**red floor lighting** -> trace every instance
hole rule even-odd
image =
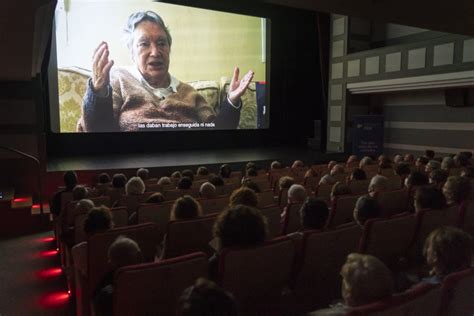
[[[40,298],[40,305],[44,308],[55,308],[63,306],[67,304],[68,304],[70,296],[67,292],[68,291],[60,291],[62,292],[57,292],[49,293],[45,295]]]
[[[13,201],[17,203],[26,202],[28,201],[28,198],[15,198]]]
[[[47,257],[56,256],[58,254],[58,250],[50,250],[46,251],[42,251],[40,254],[40,257]]]
[[[55,237],[43,237],[45,238],[41,238],[40,241],[41,242],[42,242],[46,243],[51,242],[55,240]]]
[[[39,271],[36,273],[38,278],[43,279],[49,279],[57,277],[61,275],[62,273],[62,269],[57,267],[53,268],[49,268],[44,270]]]

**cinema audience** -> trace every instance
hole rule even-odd
[[[159,192],[156,192],[152,194],[146,199],[145,203],[150,204],[159,204],[164,202],[165,200],[165,198],[163,194]]]
[[[74,188],[77,184],[77,176],[75,172],[73,171],[68,171],[64,173],[63,178],[64,183],[65,187],[60,189],[54,194],[51,201],[51,205],[50,209],[51,213],[57,216],[60,214],[62,205],[62,194],[68,192],[72,192]]]
[[[202,209],[200,203],[195,199],[191,196],[185,195],[177,199],[173,205],[170,216],[170,220],[183,220],[192,219],[202,215]]]
[[[421,186],[428,185],[429,183],[429,179],[427,175],[421,172],[417,171],[413,171],[405,180],[405,186],[408,188],[416,187]]]
[[[141,195],[145,192],[145,185],[141,177],[136,176],[129,179],[125,186],[125,194],[130,196],[134,196]]]
[[[136,173],[136,176],[141,178],[143,182],[149,179],[149,170],[145,168],[139,168]]]
[[[413,154],[406,154],[404,157],[404,161],[411,165],[413,165],[415,163],[415,159]]]
[[[172,182],[170,178],[165,176],[161,177],[158,181],[157,184],[163,187],[163,186],[167,186],[172,184]]]
[[[369,166],[374,164],[374,163],[371,157],[367,156],[365,156],[360,160],[359,164],[359,168],[363,168],[362,169],[366,166]]]
[[[187,176],[183,176],[183,177],[179,179],[177,186],[177,189],[180,190],[187,190],[191,189],[192,185],[192,179]]]
[[[367,195],[359,197],[355,205],[353,213],[354,219],[360,227],[364,227],[366,221],[370,219],[380,217],[380,209],[378,204],[376,200]]]
[[[245,187],[241,187],[241,188],[234,190],[230,196],[229,201],[229,206],[232,207],[238,205],[244,205],[257,208],[258,204],[258,198],[256,192],[249,188]]]
[[[215,186],[215,187],[224,186],[225,183],[224,182],[223,178],[218,175],[213,174],[209,176],[209,182]]]
[[[244,178],[241,186],[244,187],[248,188],[252,190],[256,193],[261,193],[262,191],[259,185],[254,181],[250,179],[246,179]]]
[[[308,197],[305,201],[299,211],[300,212],[301,224],[303,230],[321,230],[325,228],[328,219],[329,213],[328,207],[325,202],[319,199],[312,197]]]
[[[99,174],[98,178],[98,182],[96,187],[97,193],[100,196],[106,195],[107,194],[107,190],[111,185],[111,179],[108,173],[102,172],[104,173]]]
[[[122,173],[116,173],[118,174],[114,174],[112,178],[112,187],[116,189],[120,189],[125,188],[125,186],[127,182],[127,177]]]
[[[304,166],[304,165],[303,161],[299,160],[295,160],[292,165],[291,168],[303,168]]]
[[[231,166],[228,164],[222,164],[219,170],[219,174],[222,178],[226,179],[231,177],[230,176],[232,172]]]
[[[415,192],[414,201],[415,211],[419,212],[418,211],[426,209],[443,209],[446,205],[446,200],[442,192],[438,188],[431,186],[422,186],[417,188]]]
[[[195,284],[185,289],[179,300],[179,306],[177,316],[237,316],[238,314],[237,304],[234,299],[231,293],[228,292],[218,286],[214,282],[201,278],[197,279]]]
[[[207,176],[209,175],[209,171],[207,167],[203,166],[200,166],[197,170],[196,174],[199,176]]]
[[[442,169],[448,171],[448,173],[450,169],[455,167],[454,161],[453,158],[448,156],[449,157],[445,157],[442,159],[441,166]]]
[[[201,198],[209,199],[217,197],[216,196],[216,188],[212,183],[208,182],[204,182],[200,187],[199,193]]]
[[[367,176],[364,170],[360,168],[355,168],[351,173],[350,178],[349,176],[350,181],[365,180],[367,179]]]
[[[281,169],[283,168],[282,164],[278,161],[273,161],[270,166],[271,171],[272,170],[277,169]]]
[[[346,163],[346,167],[350,168],[357,167],[358,167],[359,163],[358,158],[356,155],[350,155],[347,160]]]
[[[79,200],[87,198],[89,193],[87,188],[83,185],[76,185],[72,191],[72,197],[73,201],[79,201]]]
[[[338,196],[343,195],[347,195],[352,194],[352,192],[348,185],[343,182],[336,182],[333,186],[331,190],[331,195],[330,193],[331,200],[333,200]]]
[[[281,191],[285,189],[289,189],[295,182],[294,178],[289,176],[284,176],[280,178],[278,182],[279,191]]]
[[[449,177],[444,185],[442,190],[445,197],[448,205],[452,205],[459,204],[468,199],[471,190],[471,186],[469,178],[458,176]]]
[[[297,184],[293,184],[288,190],[288,204],[295,203],[303,203],[307,197],[307,193],[305,188],[301,185]]]
[[[425,173],[429,175],[430,173],[431,172],[438,169],[441,169],[441,163],[438,161],[434,160],[430,160],[425,166]]]
[[[381,192],[387,191],[388,189],[388,180],[385,176],[379,175],[375,175],[370,181],[368,188],[368,192],[371,197],[374,197]]]
[[[448,177],[448,173],[447,171],[440,168],[432,171],[429,174],[429,183],[433,185],[438,188],[442,188]]]
[[[193,171],[189,169],[186,169],[181,172],[182,177],[187,177],[193,181],[194,181],[194,173]]]
[[[108,260],[110,267],[110,271],[103,277],[93,294],[94,315],[99,316],[113,316],[113,281],[115,272],[120,268],[131,265],[139,264],[143,262],[143,256],[139,245],[134,240],[120,235],[109,247],[108,252]]]
[[[332,315],[331,316],[345,315],[349,312],[351,308],[368,304],[390,297],[394,290],[394,283],[390,270],[377,257],[355,253],[348,254],[346,261],[341,270],[342,284],[341,291],[343,302],[326,309],[316,311],[306,315],[310,316]]]

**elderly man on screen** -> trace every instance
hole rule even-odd
[[[162,124],[167,123],[214,123],[216,128],[225,129],[232,129],[237,128],[240,118],[241,103],[240,98],[245,92],[253,77],[254,72],[250,71],[239,81],[239,69],[235,67],[227,97],[222,103],[218,114],[194,88],[187,84],[179,81],[168,72],[172,39],[168,30],[160,16],[151,11],[132,13],[128,20],[126,31],[128,38],[127,44],[134,63],[133,67],[112,67],[114,63],[109,57],[109,50],[107,42],[102,42],[95,50],[93,56],[93,72],[92,77],[89,81],[83,103],[82,116],[78,123],[78,131],[89,132],[134,131],[141,129],[148,123]]]

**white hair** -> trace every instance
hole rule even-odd
[[[294,184],[289,188],[288,193],[288,199],[294,202],[303,202],[306,198],[307,195],[306,190],[304,187],[304,186],[298,184]]]
[[[126,196],[127,195],[139,195],[144,193],[145,191],[145,185],[143,181],[140,177],[132,177],[127,183],[125,187]]]
[[[371,180],[368,187],[368,192],[376,192],[386,190],[388,187],[388,179],[384,176],[379,175],[375,175]]]

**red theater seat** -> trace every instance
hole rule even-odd
[[[399,190],[379,192],[376,197],[376,198],[381,209],[381,217],[389,217],[393,215],[405,212],[407,210],[408,196],[408,189],[401,189]]]
[[[281,297],[283,289],[289,282],[294,261],[295,249],[293,242],[288,237],[279,237],[260,246],[245,249],[239,248],[233,248],[223,249],[219,255],[218,272],[218,280],[221,286],[232,293],[235,297],[240,307],[244,314],[255,315],[273,315],[278,314]]]
[[[304,203],[290,203],[285,207],[282,217],[281,234],[284,235],[292,233],[298,231],[302,229],[300,212],[299,211],[303,204]]]
[[[341,286],[340,270],[346,259],[348,254],[357,251],[362,229],[357,225],[353,224],[351,225],[345,225],[340,228],[328,231],[308,231],[304,233],[302,245],[302,252],[297,261],[297,271],[294,281],[293,286],[295,305],[303,311],[312,310],[326,306],[333,300],[339,298]]]
[[[349,223],[354,221],[353,215],[353,211],[356,203],[358,199],[361,195],[346,195],[342,196],[337,196],[333,201],[328,221],[328,227],[336,227],[343,224]]]
[[[185,195],[189,195],[195,198],[198,198],[199,196],[199,189],[192,188],[190,189],[185,190],[183,189],[177,189],[166,191],[164,192],[166,200],[168,201],[175,200]]]
[[[442,292],[441,307],[441,316],[472,316],[474,312],[474,267],[466,270],[448,275],[444,280],[441,288]]]
[[[359,247],[359,252],[369,254],[378,258],[382,261],[389,267],[395,268],[400,258],[405,256],[412,241],[415,233],[415,229],[416,225],[415,216],[411,214],[405,213],[386,219],[374,219],[368,220],[365,224]]]
[[[214,213],[218,213],[222,211],[228,206],[229,202],[229,196],[225,195],[221,196],[219,196],[214,198],[206,199],[205,198],[199,199],[203,212],[204,215],[206,215]]]
[[[346,315],[349,316],[373,316],[377,315],[384,316],[394,316],[398,315],[409,316],[432,315],[438,315],[440,305],[441,291],[439,286],[431,284],[421,284],[405,292],[394,296],[390,298],[373,303],[353,308],[348,311]]]
[[[116,207],[118,208],[114,208],[110,209],[111,212],[114,225],[115,228],[127,226],[128,224],[128,212],[126,208],[127,207]]]
[[[115,273],[114,280],[113,314],[117,316],[126,315],[175,315],[178,305],[178,299],[186,288],[194,284],[199,277],[207,277],[208,269],[208,263],[205,253],[193,253],[188,255],[183,256],[158,262],[125,267],[120,269]]]
[[[211,255],[212,250],[209,245],[212,238],[212,229],[217,216],[209,216],[188,220],[172,221],[168,223],[166,236],[164,253],[162,254],[162,258],[170,258],[191,253],[193,252],[200,251]]]
[[[258,201],[258,207],[261,208],[267,207],[269,206],[276,205],[275,199],[274,198],[273,191],[269,190],[265,190],[267,191],[262,191],[261,193],[257,193]]]
[[[275,205],[264,208],[261,209],[262,214],[266,217],[268,226],[268,234],[267,239],[272,239],[277,237],[281,235],[281,227],[280,223],[281,217],[280,218],[281,212],[279,206]]]
[[[370,181],[369,179],[365,180],[356,180],[350,181],[348,185],[351,190],[352,194],[367,194],[368,192],[368,188]]]

